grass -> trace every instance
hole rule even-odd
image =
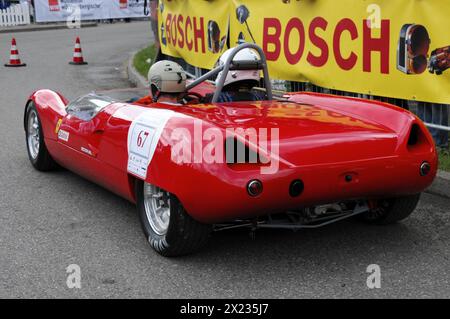
[[[440,151],[439,152],[439,168],[442,170],[450,172],[450,152],[447,150],[442,150]]]
[[[146,78],[150,67],[154,61],[156,54],[156,50],[154,45],[152,45],[148,47],[143,49],[136,54],[133,61],[133,64],[135,68],[140,74]],[[150,58],[151,62],[149,63],[147,62]]]

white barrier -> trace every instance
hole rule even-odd
[[[144,10],[144,0],[35,0],[34,3],[36,22],[61,22],[79,20],[79,21],[92,20],[112,19],[131,18],[138,18],[145,17]],[[150,7],[148,1],[146,6]]]
[[[12,5],[6,9],[0,10],[0,27],[6,26],[10,26],[25,25],[30,24],[30,17],[29,6],[25,3],[20,3],[22,4]]]

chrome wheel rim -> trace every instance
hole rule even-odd
[[[28,115],[27,124],[27,140],[28,148],[30,155],[33,159],[36,159],[38,155],[40,144],[40,136],[39,123],[37,114],[35,110],[31,110]]]
[[[167,231],[169,226],[170,216],[170,194],[156,186],[144,182],[144,205],[147,219],[152,229],[156,234],[160,235],[164,235]]]

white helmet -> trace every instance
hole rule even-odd
[[[224,83],[224,86],[241,81],[246,81],[250,80],[255,81],[255,84],[260,81],[260,70],[234,70],[228,72],[227,76]],[[259,61],[259,56],[254,50],[247,48],[240,50],[234,57],[232,61]],[[217,66],[225,64],[227,60],[234,48],[231,48],[224,52],[218,61]],[[224,71],[221,71],[217,76],[215,84],[217,86],[222,75]]]
[[[152,65],[148,73],[148,78],[151,90],[153,96],[158,93],[180,93],[185,92],[186,88],[186,74],[182,67],[177,63],[167,60],[162,60]]]

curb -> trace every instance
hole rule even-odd
[[[447,198],[450,198],[450,172],[446,172],[441,170],[439,170],[435,179],[433,183],[429,188],[425,190],[425,192]],[[131,54],[131,57],[128,62],[127,68],[128,80],[132,83],[138,87],[142,87],[147,88],[149,85],[148,81],[134,68],[133,64],[134,56],[139,51],[136,51]]]
[[[436,195],[447,198],[450,198],[450,172],[446,172],[441,170],[439,170],[435,179],[433,183],[426,191],[426,192],[431,194]]]
[[[6,28],[0,29],[0,34],[3,33],[18,33],[22,32],[43,31],[52,30],[65,29],[69,29],[66,24],[62,24],[60,25],[33,25],[29,27],[25,26],[26,27],[16,27]],[[81,28],[97,27],[99,25],[96,23],[82,23]]]
[[[136,51],[132,53],[130,58],[129,58],[127,66],[127,70],[128,80],[132,83],[137,87],[148,88],[149,84],[146,78],[143,77],[134,67],[133,62],[134,58],[138,51]]]

